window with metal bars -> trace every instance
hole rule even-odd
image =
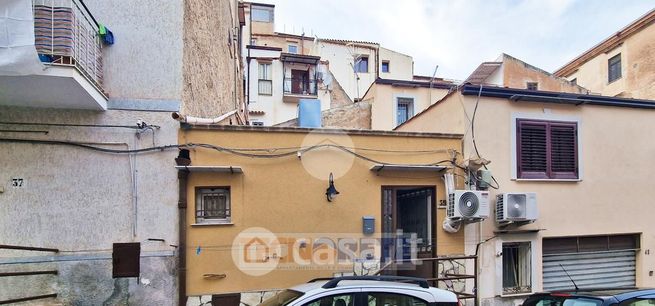
[[[517,177],[527,179],[579,179],[578,162],[578,143],[577,122],[550,121],[544,121],[521,119],[517,119]]]
[[[621,58],[621,54],[617,54],[617,55],[613,57],[608,60],[608,82],[610,83],[621,78],[622,76]]]
[[[211,187],[207,188],[196,188],[196,222],[200,223],[203,222],[231,222],[231,216],[230,193],[230,187]]]

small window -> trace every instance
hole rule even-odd
[[[390,69],[389,62],[390,61],[382,61],[382,64],[381,69],[383,73],[388,73],[390,72],[389,67]]]
[[[198,188],[196,191],[196,222],[200,223],[203,222],[211,222],[215,221],[220,222],[231,222],[231,214],[230,191],[229,187],[213,187],[211,188]]]
[[[526,84],[526,88],[529,90],[538,90],[538,83],[536,82],[527,82]]]
[[[252,21],[259,22],[263,22],[272,23],[273,21],[273,7],[253,6],[251,8],[251,15]]]
[[[621,64],[621,54],[617,54],[617,55],[613,57],[608,60],[608,82],[612,82],[621,78],[622,77]]]
[[[412,296],[395,293],[379,292],[372,292],[368,293],[367,300],[367,305],[370,306],[426,306],[429,304],[425,301]]]
[[[269,63],[259,63],[259,70],[258,93],[261,95],[272,95],[271,64]]]
[[[369,60],[368,56],[361,56],[355,60],[354,66],[355,72],[362,73],[368,73],[368,70]]]
[[[578,179],[578,134],[576,122],[544,121],[521,119],[517,119],[516,127],[517,135],[517,177],[527,179]]]
[[[323,297],[308,303],[304,304],[304,306],[354,306],[354,294],[342,294],[340,295],[335,295]]]
[[[262,126],[265,124],[261,121],[253,121],[255,120],[251,121],[251,125],[256,126]]]
[[[408,120],[414,115],[414,111],[413,107],[414,99],[412,98],[397,98],[397,125],[399,125],[403,123]]]
[[[295,45],[288,45],[288,53],[297,54],[298,52],[298,47]]]
[[[528,293],[532,291],[531,282],[531,251],[530,242],[522,242],[518,243],[503,243],[502,248],[503,294],[507,294]]]

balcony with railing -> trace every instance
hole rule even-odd
[[[283,63],[284,72],[283,85],[284,102],[297,102],[302,98],[308,98],[313,99],[317,98],[318,86],[316,75],[317,75],[317,66],[320,60],[320,57],[316,56],[282,53],[280,58]]]
[[[292,77],[288,78],[284,78],[284,87],[283,94],[288,95],[307,96],[315,98],[317,95],[317,83],[315,79],[310,79],[302,77]]]
[[[0,92],[7,93],[0,98],[0,104],[35,107],[106,110],[107,97],[103,87],[103,62],[102,53],[103,43],[101,38],[99,25],[94,17],[84,4],[78,0],[32,0],[34,43],[38,59],[44,67],[40,72],[23,74],[19,71],[14,75],[0,75]]]

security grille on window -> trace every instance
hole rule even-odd
[[[608,60],[608,82],[612,82],[621,78],[622,77],[621,64],[621,54],[617,54],[617,55],[613,57]]]
[[[526,88],[529,90],[538,90],[538,83],[536,82],[527,82],[526,84]]]
[[[272,82],[271,63],[259,63],[259,70],[258,93],[261,95],[272,95]]]
[[[521,119],[517,119],[517,177],[528,179],[576,179],[579,177],[578,165],[578,141],[577,122],[544,121]]]
[[[231,218],[230,191],[229,187],[218,187],[214,188],[199,188],[196,192],[196,222],[210,222],[214,221],[219,222],[230,222]]]
[[[502,248],[503,294],[528,293],[532,291],[531,282],[531,253],[530,242],[520,242],[518,243],[503,243]]]
[[[413,116],[413,103],[414,99],[412,98],[397,98],[397,125],[399,125],[403,123]]]

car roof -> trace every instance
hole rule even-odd
[[[383,281],[361,280],[345,280],[340,282],[339,281],[337,288],[341,289],[345,288],[360,287],[376,287],[403,288],[424,289],[416,284],[399,282]],[[322,289],[322,286],[326,284],[329,280],[322,280],[318,281],[302,284],[298,285],[289,289],[302,292],[307,292],[316,289]]]
[[[434,287],[424,288],[416,284],[399,282],[387,281],[361,280],[346,280],[340,281],[336,287],[328,289],[321,288],[329,281],[327,280],[320,280],[298,285],[288,289],[308,294],[311,294],[333,290],[365,288],[369,289],[373,288],[381,290],[388,289],[399,289],[412,290],[430,293],[434,298],[440,301],[457,301],[457,296],[452,292]]]

